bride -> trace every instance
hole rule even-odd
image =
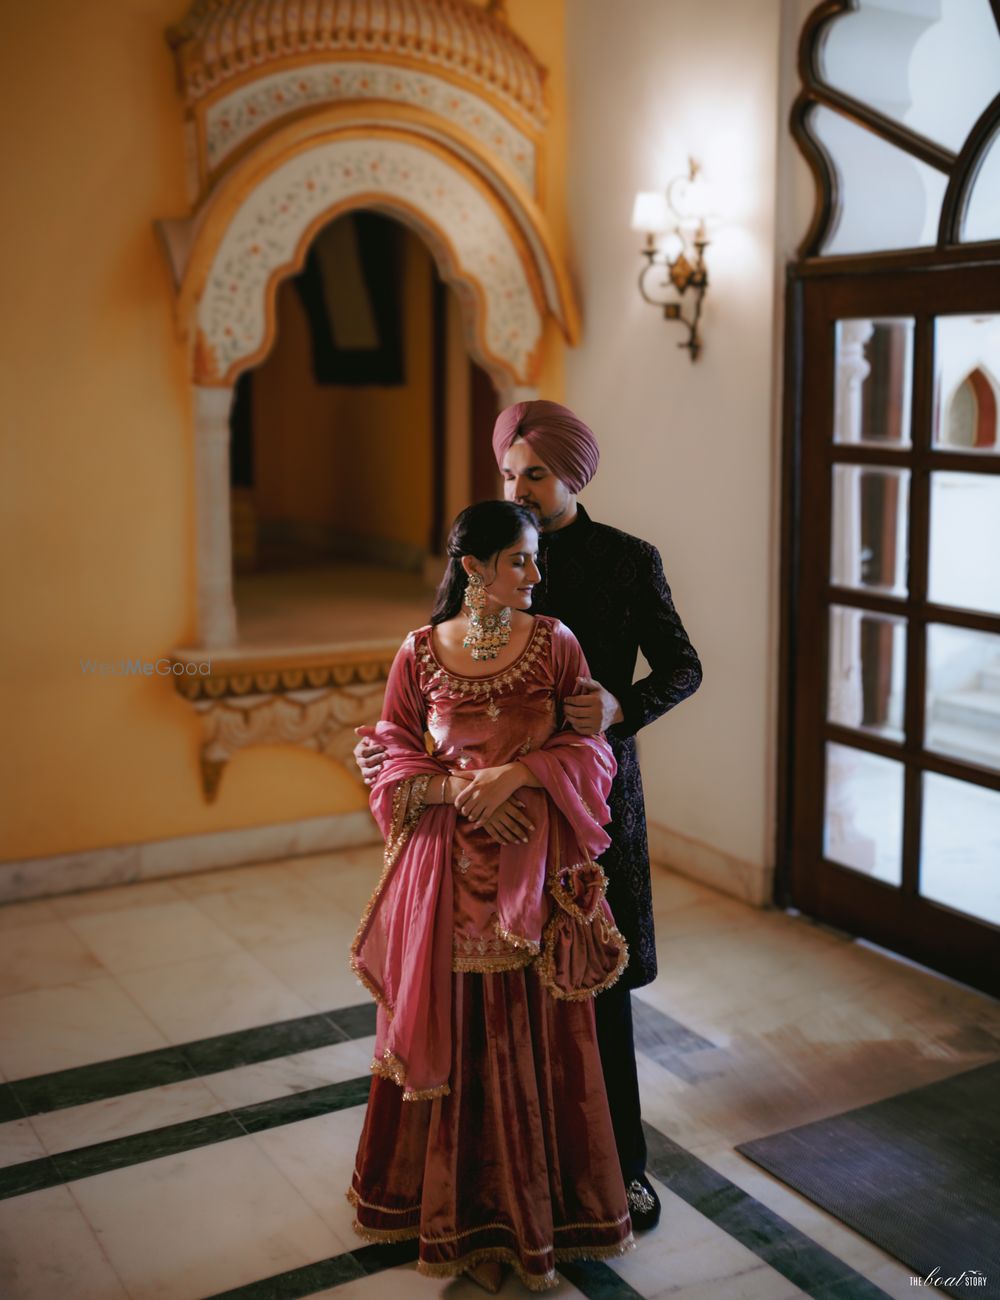
[[[371,807],[385,838],[384,870],[352,944],[351,966],[378,1002],[374,1076],[350,1190],[357,1232],[371,1241],[419,1240],[418,1272],[441,1278],[467,1272],[489,1291],[499,1290],[506,1263],[532,1291],[555,1286],[558,1260],[618,1256],[634,1244],[598,1050],[592,998],[619,978],[628,954],[604,897],[606,880],[595,858],[608,846],[606,797],[616,768],[603,736],[582,737],[563,723],[562,702],[589,673],[579,643],[559,620],[527,613],[538,576],[535,516],[513,503],[487,500],[461,512],[449,535],[447,568],[429,624],[409,634],[392,663],[380,723],[363,730],[387,751],[371,793]]]

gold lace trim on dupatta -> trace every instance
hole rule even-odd
[[[498,919],[494,925],[495,933],[500,940],[508,944],[513,948],[522,950],[533,956],[537,956],[541,949],[541,944],[537,942],[516,934],[512,931],[503,927]]]
[[[426,790],[434,773],[421,773],[397,783],[393,793],[391,823],[384,850],[383,867],[379,880],[363,912],[360,923],[350,949],[350,965],[356,976],[391,1019],[392,1010],[385,1001],[384,993],[371,979],[360,963],[359,952],[375,907],[387,883],[390,873],[417,824],[426,806]]]
[[[410,1089],[406,1083],[406,1068],[401,1060],[386,1048],[381,1059],[373,1058],[370,1067],[371,1072],[379,1076],[390,1080],[402,1089],[404,1101],[419,1101],[430,1100],[450,1094],[450,1087],[447,1083],[430,1088],[420,1090]]]

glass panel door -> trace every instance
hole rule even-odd
[[[807,278],[802,287],[798,445],[791,484],[799,526],[790,551],[797,577],[789,595],[790,691],[788,834],[792,901],[805,910],[1000,995],[1000,430],[1000,266],[954,268],[936,278],[909,271]]]

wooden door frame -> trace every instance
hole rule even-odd
[[[915,835],[919,833],[921,768],[915,765],[920,746],[890,744],[863,732],[861,748],[907,761],[902,884],[897,889],[844,867],[859,905],[846,905],[818,882],[820,860],[795,835],[807,800],[822,818],[823,798],[822,770],[812,749],[803,753],[803,693],[825,689],[828,628],[825,620],[810,619],[819,582],[824,610],[836,601],[836,588],[828,588],[831,496],[827,482],[818,489],[805,481],[804,430],[821,427],[829,433],[834,383],[833,346],[807,364],[812,377],[807,387],[806,298],[818,296],[835,304],[850,283],[876,285],[869,277],[884,277],[896,300],[883,314],[915,316],[913,427],[932,418],[934,374],[929,355],[934,317],[949,314],[948,296],[981,290],[989,270],[986,310],[1000,312],[1000,244],[996,243],[948,250],[913,250],[865,257],[809,258],[790,265],[787,272],[781,505],[778,794],[775,902],[813,913],[847,932],[857,933],[1000,996],[1000,969],[989,973],[985,937],[990,923],[972,920],[918,895]],[[911,588],[926,590],[928,536],[917,537],[914,520],[925,517],[930,474],[912,473],[908,546]],[[906,735],[923,735],[924,636],[911,634],[923,625],[911,622],[907,642]],[[968,454],[937,451],[934,468],[970,469]],[[960,763],[936,757],[922,767],[961,779],[968,774]],[[911,595],[894,605],[897,613],[932,612],[936,607]],[[850,603],[882,611],[887,603],[852,589]],[[803,515],[807,508],[816,552],[803,552]],[[946,933],[965,932],[960,955],[947,951]],[[967,612],[960,621],[971,628],[985,628],[990,618]],[[858,734],[846,728],[828,738],[857,746]],[[870,458],[881,463],[893,458],[875,447]],[[863,460],[868,451],[852,445],[851,458]],[[826,452],[815,473],[828,474]],[[908,938],[899,934],[903,923],[913,931]],[[1000,773],[988,781],[1000,790]],[[831,321],[838,312],[827,307]]]

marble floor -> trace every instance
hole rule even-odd
[[[0,906],[0,1296],[5,1300],[154,1300],[320,1296],[348,1300],[482,1297],[469,1281],[442,1282],[421,1278],[400,1248],[361,1245],[344,1193],[363,1115],[373,1028],[371,1004],[347,967],[344,953],[379,870],[379,850],[366,848]],[[669,1164],[684,1175],[661,1187],[663,1220],[630,1255],[606,1265],[564,1266],[557,1295],[712,1300],[911,1296],[910,1270],[734,1151],[735,1144],[875,1100],[1000,1058],[1000,1003],[796,917],[757,910],[660,869],[654,875],[661,974],[635,996],[640,1072],[653,1178]],[[511,1278],[502,1294],[527,1295]]]

